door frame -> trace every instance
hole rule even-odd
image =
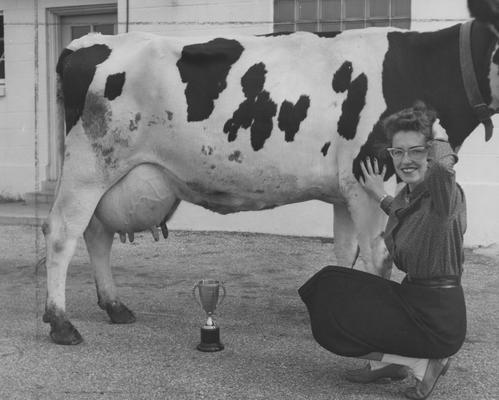
[[[67,16],[118,13],[118,8],[117,3],[110,3],[106,4],[95,4],[75,6],[53,7],[46,9],[47,30],[46,35],[47,72],[47,114],[48,154],[46,170],[46,181],[56,181],[61,170],[65,139],[64,112],[61,102],[58,101],[56,67],[58,58],[62,50],[61,18]]]

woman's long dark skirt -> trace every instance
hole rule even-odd
[[[433,288],[411,284],[405,280],[400,284],[365,272],[337,266],[327,266],[314,275],[298,291],[309,311],[313,336],[320,345],[338,355],[355,357],[377,352],[420,358],[443,358],[455,354],[463,343],[466,332],[466,310],[462,287],[446,288]]]

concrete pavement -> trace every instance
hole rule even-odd
[[[40,203],[35,206],[34,204],[28,204],[24,202],[0,202],[0,225],[40,225],[48,213],[50,206],[45,203]]]
[[[129,325],[110,325],[106,314],[98,308],[92,274],[83,241],[79,243],[68,273],[66,296],[68,314],[85,339],[80,346],[57,346],[48,339],[48,326],[41,321],[45,292],[45,270],[35,270],[35,262],[44,255],[40,229],[29,225],[0,225],[0,383],[0,400],[189,399],[273,399],[293,400],[308,399],[399,399],[412,378],[396,383],[356,385],[342,379],[343,370],[361,365],[359,360],[339,357],[324,350],[313,340],[305,307],[297,295],[297,288],[322,266],[334,263],[333,244],[328,239],[222,232],[198,232],[172,231],[168,240],[155,243],[149,234],[138,234],[133,244],[123,244],[115,240],[112,261],[115,278],[123,301],[136,313],[137,322]],[[499,290],[498,251],[467,250],[463,281],[468,307],[468,334],[464,346],[454,359],[448,374],[441,379],[433,395],[433,399],[488,400],[499,399],[498,364]],[[201,278],[219,279],[225,282],[227,297],[217,314],[225,349],[217,353],[203,353],[196,350],[200,327],[204,321],[203,312],[190,296],[193,284]],[[27,210],[17,205],[18,218],[33,218]],[[392,279],[400,280],[401,274],[395,272]]]

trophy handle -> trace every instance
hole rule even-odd
[[[192,290],[192,295],[197,304],[202,308],[204,308],[203,307],[200,301],[196,296],[195,291],[196,291],[196,287],[197,289],[201,283],[201,281],[198,281],[194,286]]]
[[[218,304],[220,306],[223,302],[225,298],[226,294],[226,291],[225,286],[224,286],[222,281],[220,281],[219,285],[222,289],[222,295],[220,300]]]

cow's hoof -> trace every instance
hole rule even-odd
[[[71,322],[67,320],[62,320],[64,321],[50,322],[51,327],[50,336],[53,341],[57,344],[64,345],[76,345],[82,343],[83,339],[77,329],[73,326]]]
[[[56,344],[67,345],[76,345],[81,343],[83,339],[79,332],[65,316],[64,312],[56,309],[55,307],[48,307],[45,312],[42,318],[45,323],[49,323],[51,328],[50,333],[50,337]]]
[[[120,324],[125,324],[134,323],[136,320],[135,314],[122,303],[118,301],[114,301],[106,304],[105,309],[110,318],[113,323]]]

